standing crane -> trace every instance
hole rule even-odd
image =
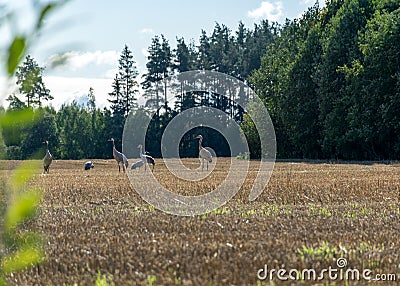
[[[46,153],[43,159],[44,174],[45,172],[49,173],[49,169],[53,159],[53,157],[50,152],[48,146],[48,142],[47,140],[41,143],[46,144]]]
[[[153,170],[154,172],[155,161],[153,157],[149,155],[145,154],[143,154],[142,149],[143,151],[143,147],[140,143],[137,148],[141,149],[140,150],[140,156],[145,166],[145,171],[146,169],[147,162],[148,163],[153,165],[152,171]]]
[[[208,161],[207,162],[207,171],[208,169],[208,163],[211,163],[212,161],[212,156],[210,152],[211,151],[209,151],[203,147],[202,146],[202,142],[203,138],[202,135],[199,135],[195,138],[198,139],[199,139],[199,156],[202,160],[202,172],[204,169],[204,160]]]
[[[118,164],[119,171],[120,173],[120,163],[122,163],[123,168],[124,172],[127,168],[128,166],[128,160],[124,154],[116,150],[115,145],[114,139],[112,138],[107,141],[111,141],[113,145],[113,156],[115,160],[116,160]]]

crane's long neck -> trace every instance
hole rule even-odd
[[[147,160],[145,155],[143,153],[143,148],[141,144],[139,147],[140,155],[140,157],[144,163],[146,163],[146,159]]]
[[[46,142],[46,151],[49,152],[48,142]]]
[[[116,157],[118,153],[118,152],[115,146],[115,142],[113,141],[112,140],[113,148],[113,153],[114,157]]]
[[[203,149],[202,148],[202,140],[200,137],[199,142],[199,150]]]

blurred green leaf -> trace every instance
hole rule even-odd
[[[10,127],[15,125],[16,123],[21,124],[33,123],[34,115],[34,111],[31,109],[25,109],[23,110],[9,111],[5,113],[3,113],[0,117],[0,124],[2,128]]]
[[[13,173],[10,179],[10,183],[12,188],[14,189],[18,189],[25,185],[34,175],[36,171],[40,168],[41,164],[41,162],[36,160],[30,160],[28,161],[23,161]]]
[[[40,197],[41,197],[39,192],[34,190],[30,191],[19,195],[18,200],[14,202],[7,208],[4,221],[4,226],[6,231],[11,232],[18,224],[34,215],[38,206],[40,201]]]
[[[5,212],[1,227],[1,237],[0,246],[2,254],[0,273],[0,286],[7,285],[7,281],[3,278],[5,274],[21,270],[38,263],[41,261],[43,254],[40,246],[42,241],[41,236],[35,233],[22,229],[16,231],[16,227],[20,224],[24,223],[35,214],[39,204],[41,196],[40,192],[37,190],[20,191],[34,175],[41,161],[25,161],[15,170],[10,178],[3,184],[2,191],[2,202],[6,204],[2,206]],[[11,40],[6,51],[6,61],[4,67],[9,77],[14,75],[30,44],[43,28],[45,21],[49,14],[56,7],[68,1],[58,1],[42,4],[38,1],[32,0],[32,4],[36,7],[35,12],[37,21],[31,32],[26,35],[22,35],[17,32],[12,32],[11,36]],[[38,118],[32,109],[28,109],[0,113],[0,130],[8,129],[15,131],[18,125],[21,131],[23,127],[34,123]],[[8,13],[6,4],[0,4],[0,26],[6,22],[10,22],[10,26],[14,28],[13,21],[14,16],[13,12]],[[1,141],[4,139],[0,136]]]
[[[9,273],[21,270],[29,266],[31,266],[40,262],[42,258],[42,252],[40,249],[36,248],[25,248],[27,249],[22,249],[16,252],[10,256],[9,257],[5,257],[2,264],[3,268],[4,273]]]
[[[26,46],[26,38],[22,36],[16,36],[12,42],[8,50],[7,71],[9,76],[13,75],[24,54]]]
[[[36,248],[42,249],[44,245],[45,240],[43,235],[24,229],[21,227],[16,230],[10,233],[5,233],[4,238],[4,244],[7,250],[7,253],[10,254],[19,249]]]
[[[39,16],[35,27],[36,31],[39,31],[42,27],[45,19],[48,18],[49,13],[52,11],[68,2],[68,0],[62,0],[58,1],[54,0],[53,2],[48,3],[40,8],[38,12]]]
[[[0,286],[7,286],[8,285],[4,279],[2,278],[0,278]]]
[[[41,9],[39,17],[37,22],[36,27],[37,30],[41,29],[43,22],[47,15],[56,5],[55,3],[49,3],[46,5]]]
[[[41,234],[29,231],[20,231],[14,238],[14,242],[18,245],[24,246],[25,248],[30,247],[40,247],[42,244],[44,240],[44,238]]]

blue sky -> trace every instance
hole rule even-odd
[[[310,6],[314,4],[315,0],[283,0],[279,1],[269,0],[265,1],[253,0],[230,1],[226,0],[179,0],[124,1],[118,0],[111,1],[79,0],[72,0],[49,17],[45,26],[45,32],[37,40],[29,53],[38,61],[40,65],[49,67],[52,57],[58,53],[67,53],[69,60],[66,65],[53,69],[47,68],[44,77],[45,84],[51,91],[54,98],[52,104],[57,108],[63,103],[87,94],[89,88],[93,86],[98,105],[102,106],[106,104],[107,95],[111,90],[111,82],[117,70],[119,54],[126,43],[132,51],[140,73],[144,72],[146,61],[146,51],[154,35],[164,34],[174,49],[176,37],[184,37],[188,42],[191,38],[197,41],[202,29],[210,34],[216,22],[227,25],[233,32],[237,27],[240,20],[249,28],[263,19],[282,23],[286,18],[292,19],[298,17]],[[18,31],[29,31],[29,26],[34,22],[32,10],[29,0],[0,0],[0,4],[5,3],[17,11],[19,18],[11,29]],[[15,88],[12,83],[6,84],[3,75],[0,84],[1,99],[4,100]],[[4,26],[0,30],[0,47],[4,48],[7,43],[10,27]]]

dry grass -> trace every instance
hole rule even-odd
[[[47,236],[46,261],[40,265],[8,277],[11,283],[17,285],[93,285],[98,273],[106,274],[116,285],[149,285],[149,277],[155,278],[155,285],[257,285],[257,270],[267,264],[271,268],[325,268],[329,266],[336,267],[335,260],[340,257],[346,257],[351,267],[370,268],[376,273],[400,273],[399,265],[400,261],[400,164],[383,165],[278,163],[267,188],[257,200],[250,203],[247,198],[256,174],[256,165],[253,161],[249,174],[240,192],[225,206],[206,215],[191,217],[181,217],[166,214],[153,208],[144,202],[131,186],[127,177],[119,173],[114,161],[95,160],[95,168],[87,172],[83,171],[83,161],[54,161],[49,175],[37,175],[31,184],[43,187],[44,194],[39,217],[31,226]],[[220,159],[211,177],[195,183],[173,178],[159,159],[156,163],[155,176],[168,188],[186,195],[197,195],[211,190],[224,179],[229,163],[227,159]],[[1,172],[6,175],[18,163],[6,161]],[[184,164],[190,168],[198,166],[198,160],[187,159]],[[134,172],[141,179],[147,176],[142,169]],[[350,285],[364,285],[366,281],[361,281]],[[277,285],[285,283],[274,280]]]

